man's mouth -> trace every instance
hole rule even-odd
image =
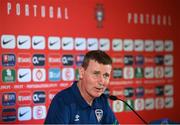
[[[103,91],[103,88],[96,88],[97,91]]]

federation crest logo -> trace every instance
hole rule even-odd
[[[102,21],[103,23],[104,17],[104,11],[103,4],[96,4],[95,12],[95,16],[97,21],[97,26],[98,28],[102,28],[103,26]]]
[[[103,116],[103,110],[101,109],[96,109],[95,112],[96,117],[98,121],[99,122],[100,122]]]

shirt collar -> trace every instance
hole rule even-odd
[[[92,106],[89,105],[81,95],[80,91],[77,85],[78,83],[79,82],[75,81],[72,86],[72,93],[73,93],[75,98],[77,99],[74,99],[78,101],[77,102],[82,108],[86,108],[89,107],[95,108],[99,107],[98,104],[98,98],[94,99],[92,105]]]

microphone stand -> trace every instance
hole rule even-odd
[[[125,101],[116,97],[116,96],[111,95],[108,97],[112,100],[119,100],[125,103],[137,116],[142,120],[144,124],[148,124],[135,110]]]

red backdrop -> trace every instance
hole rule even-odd
[[[70,0],[62,1],[50,1],[46,0],[32,1],[24,1],[4,0],[0,2],[0,32],[1,44],[0,49],[1,59],[0,68],[1,72],[0,81],[0,117],[1,123],[43,123],[49,105],[54,94],[63,89],[71,85],[72,81],[78,79],[76,70],[81,62],[81,57],[86,51],[94,49],[100,49],[108,52],[113,59],[113,71],[109,89],[111,93],[125,100],[131,100],[133,106],[138,113],[142,115],[145,120],[149,122],[156,119],[164,118],[168,118],[174,121],[180,121],[179,107],[180,102],[178,98],[180,86],[178,84],[180,81],[178,78],[179,68],[178,64],[180,61],[178,57],[179,40],[179,13],[179,4],[178,0],[157,0],[146,1],[116,0],[112,1],[108,0],[92,0],[86,1],[82,0],[74,1]],[[123,105],[111,101],[110,104],[120,123],[142,123],[132,111],[128,111]],[[41,42],[39,45],[35,45],[36,40]],[[40,60],[36,63],[34,58],[38,58]],[[53,39],[55,46],[50,45]],[[25,110],[28,112],[24,116],[22,115]],[[78,43],[82,45],[79,48]],[[135,73],[139,71],[140,75]],[[94,47],[90,47],[92,43]],[[151,47],[148,49],[149,43]],[[69,42],[69,45],[64,45]],[[25,43],[18,43],[22,41]],[[151,72],[153,74],[147,75]],[[23,72],[25,77],[22,76]]]

